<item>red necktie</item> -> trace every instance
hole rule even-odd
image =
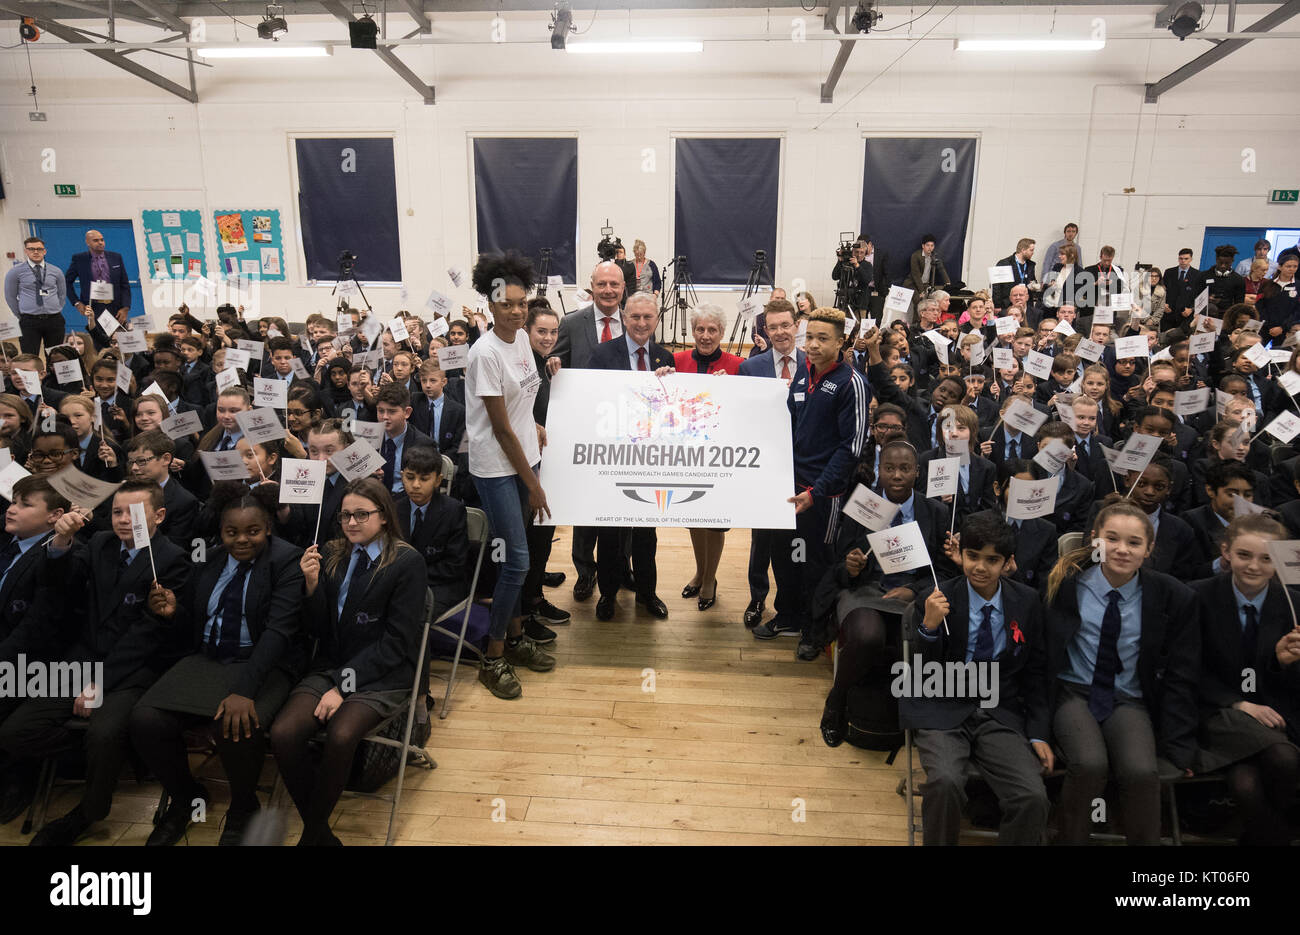
[[[645,357],[645,348],[637,348],[637,367],[638,371],[646,371],[647,367]]]
[[[613,317],[607,316],[602,319],[602,323],[601,344],[609,341],[612,337],[611,327],[610,323]]]
[[[790,358],[787,356],[783,356],[782,360],[781,379],[788,385],[791,379],[791,375],[789,367]]]

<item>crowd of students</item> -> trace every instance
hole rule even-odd
[[[672,355],[654,342],[658,309],[644,293],[626,297],[620,269],[604,262],[592,272],[591,304],[563,317],[535,294],[532,263],[513,253],[481,256],[471,277],[488,310],[453,321],[398,313],[405,334],[364,309],[308,317],[301,337],[275,316],[250,322],[228,305],[204,323],[182,307],[142,351],[122,351],[131,322],[106,334],[98,318],[42,355],[5,350],[0,445],[29,474],[13,484],[0,559],[0,661],[102,662],[102,680],[74,698],[0,698],[0,822],[13,821],[31,800],[40,759],[75,746],[85,751],[87,780],[77,807],[39,830],[33,844],[71,844],[107,815],[120,771],[129,758],[160,778],[172,801],[149,843],[175,844],[208,793],[188,770],[185,731],[208,729],[232,786],[221,843],[237,843],[258,807],[257,780],[268,749],[304,822],[302,844],[338,845],[328,823],[363,737],[404,703],[416,674],[425,589],[439,612],[465,598],[472,573],[465,505],[482,507],[503,553],[491,562],[492,607],[479,680],[501,699],[523,694],[517,670],[552,671],[555,627],[571,619],[544,596],[565,577],[545,570],[553,536],[540,477],[550,381],[564,366],[741,375],[784,380],[794,449],[794,504],[796,529],[751,531],[746,622],[758,640],[797,635],[797,658],[812,661],[834,640],[841,653],[820,730],[831,747],[847,737],[850,692],[883,679],[905,636],[922,659],[999,664],[1000,697],[992,709],[957,698],[906,699],[901,708],[927,771],[923,815],[927,843],[956,841],[967,763],[976,763],[1001,801],[1003,840],[1041,843],[1050,812],[1041,772],[1065,769],[1057,824],[1062,841],[1087,840],[1090,805],[1113,777],[1128,840],[1147,844],[1159,836],[1158,756],[1189,773],[1224,770],[1250,842],[1283,841],[1299,771],[1293,713],[1300,635],[1269,561],[1268,542],[1300,535],[1300,450],[1257,433],[1283,411],[1300,411],[1300,351],[1261,369],[1256,345],[1281,348],[1300,325],[1293,255],[1283,256],[1264,300],[1218,305],[1209,271],[1196,274],[1211,301],[1200,315],[1191,288],[1166,296],[1159,321],[1151,291],[1121,310],[1083,290],[1046,302],[1022,280],[997,295],[931,293],[918,301],[915,320],[884,325],[775,291],[764,308],[755,354],[743,361],[721,350],[722,313],[706,305],[693,316],[694,347]],[[578,602],[601,590],[595,617],[613,620],[619,588],[630,588],[653,619],[669,615],[655,591],[655,531],[578,528],[572,537]],[[917,522],[934,567],[887,575],[844,502],[859,484],[898,507],[893,524]],[[251,443],[240,427],[254,377],[286,382],[285,438]],[[713,606],[724,532],[692,530],[696,567],[681,596]],[[285,458],[327,463],[321,505],[279,503]],[[1005,519],[1012,479],[1056,483],[1056,509],[1045,519]],[[119,487],[95,508],[70,501],[50,478],[69,467]],[[363,424],[384,462],[371,476],[347,481],[332,460],[360,437]],[[1140,470],[1114,475],[1106,456],[1133,435],[1158,437],[1160,451]],[[957,494],[927,498],[930,464],[962,451]],[[211,482],[202,454],[238,451],[248,479]],[[1032,436],[1001,418],[1017,400],[1046,417]],[[1214,389],[1205,411],[1176,414],[1180,392]],[[470,344],[465,368],[442,369],[437,349]],[[152,549],[136,549],[131,507],[144,514]],[[1117,355],[1118,337],[1145,337],[1146,356]],[[1083,548],[1058,556],[1058,537],[1082,532]],[[775,616],[764,621],[769,566],[776,581]],[[1192,354],[1190,337],[1214,330],[1213,347]],[[194,412],[199,430],[176,431],[173,418]],[[444,457],[457,467],[448,493],[443,492]],[[1034,459],[1055,440],[1061,459]]]

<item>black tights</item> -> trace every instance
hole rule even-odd
[[[826,701],[826,709],[843,712],[849,689],[864,682],[873,669],[885,669],[890,656],[886,651],[888,644],[895,642],[889,638],[890,631],[898,628],[898,617],[867,608],[856,608],[848,613],[839,623],[840,643],[837,674]]]
[[[251,738],[242,738],[236,742],[222,737],[220,722],[207,717],[138,705],[132,710],[130,726],[132,740],[143,761],[159,778],[173,803],[189,805],[201,790],[191,771],[183,733],[186,728],[202,724],[207,725],[230,784],[231,794],[230,812],[243,815],[258,808],[256,789],[267,749],[266,732],[255,727]]]
[[[1290,835],[1286,814],[1294,798],[1300,767],[1300,751],[1288,743],[1279,743],[1265,749],[1249,759],[1232,765],[1227,771],[1228,787],[1242,814],[1244,822],[1241,844],[1262,845],[1289,845]]]
[[[314,764],[308,743],[323,727],[313,714],[320,698],[308,693],[291,695],[271,727],[271,743],[281,776],[304,822],[303,843],[315,843],[329,840],[328,820],[350,774],[356,749],[362,739],[379,725],[382,719],[378,713],[363,703],[345,700],[325,726],[324,750],[319,765]]]

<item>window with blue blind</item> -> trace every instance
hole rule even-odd
[[[473,140],[474,181],[477,248],[480,253],[512,249],[532,258],[540,272],[543,250],[551,250],[548,275],[561,275],[566,283],[576,283],[577,206],[577,140],[573,138],[477,138]]]

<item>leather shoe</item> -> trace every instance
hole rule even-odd
[[[23,814],[29,808],[34,797],[35,791],[34,785],[29,781],[22,779],[12,779],[0,792],[0,824],[6,824]]]
[[[625,570],[622,575],[621,582],[621,588],[627,590],[635,592],[636,586],[634,575],[630,570]]]
[[[796,658],[801,661],[814,661],[821,655],[823,647],[814,642],[806,635],[801,635],[800,639],[796,652]]]
[[[596,575],[593,573],[589,575],[579,575],[575,583],[573,591],[573,596],[575,600],[580,602],[585,601],[591,597],[594,591],[596,582]]]
[[[152,830],[146,842],[146,846],[173,846],[184,837],[191,823],[191,816],[193,809],[193,800],[173,800]],[[205,813],[210,805],[205,795],[201,794],[196,797],[203,798]]]
[[[654,594],[644,599],[638,598],[638,602],[654,617],[661,620],[668,618],[668,610],[665,604]]]
[[[688,584],[682,588],[681,594],[682,598],[687,599],[698,596],[700,592],[700,586]]]
[[[846,720],[843,710],[833,710],[828,707],[824,711],[820,726],[822,738],[827,746],[834,748],[840,745],[844,741],[846,730]]]
[[[543,575],[543,585],[547,588],[555,588],[561,586],[566,579],[566,573],[562,572],[545,572]]]
[[[717,598],[717,585],[715,581],[712,595],[708,597],[701,595],[698,599],[697,606],[700,611],[704,611],[715,605]]]
[[[596,615],[599,620],[606,621],[612,620],[615,614],[617,605],[615,597],[609,596],[601,596],[596,605]]]
[[[764,611],[764,602],[761,600],[752,600],[748,605],[744,613],[743,621],[746,628],[752,629],[761,623]]]
[[[36,833],[31,841],[29,846],[70,846],[88,830],[93,823],[87,820],[78,806],[64,816],[49,823]]]

